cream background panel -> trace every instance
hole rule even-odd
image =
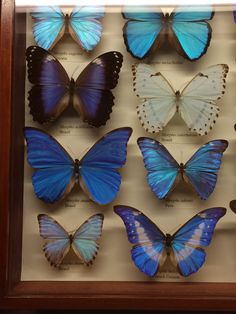
[[[165,232],[172,233],[199,211],[210,207],[223,206],[227,208],[230,200],[236,198],[236,166],[235,162],[236,146],[236,135],[233,126],[236,121],[235,90],[236,73],[235,69],[236,27],[233,21],[232,12],[220,12],[220,7],[211,22],[213,34],[210,46],[205,56],[195,63],[188,62],[167,46],[157,51],[147,61],[153,65],[153,69],[162,72],[171,82],[175,89],[183,88],[196,73],[208,66],[218,63],[228,63],[230,70],[227,80],[226,95],[218,102],[220,109],[220,115],[212,131],[206,136],[199,137],[189,133],[184,122],[176,115],[161,133],[154,135],[146,133],[139,122],[136,111],[136,107],[139,101],[132,89],[132,80],[131,65],[137,61],[128,54],[123,41],[122,30],[125,21],[120,14],[120,7],[109,8],[102,22],[104,26],[101,42],[88,57],[69,36],[65,35],[55,47],[52,53],[61,61],[70,77],[76,69],[75,77],[93,59],[103,53],[112,50],[118,50],[124,55],[124,61],[118,85],[113,92],[115,96],[115,103],[110,119],[104,127],[94,129],[82,123],[74,109],[65,111],[58,120],[45,128],[34,122],[29,112],[26,93],[26,125],[38,127],[48,131],[61,143],[73,158],[81,158],[92,145],[105,133],[118,127],[131,126],[134,131],[128,146],[127,163],[121,171],[123,177],[120,191],[116,199],[108,206],[101,206],[91,203],[77,186],[64,201],[57,205],[52,206],[42,203],[34,194],[31,181],[32,169],[25,161],[24,208],[22,266],[22,280],[117,281],[179,281],[202,282],[236,282],[236,216],[229,210],[218,224],[211,245],[206,248],[207,257],[204,266],[195,274],[187,278],[180,277],[171,266],[153,279],[149,279],[134,266],[130,256],[131,245],[129,244],[123,223],[119,217],[113,213],[113,205],[122,204],[135,207],[142,211]],[[220,138],[227,139],[230,144],[224,155],[222,165],[215,190],[207,201],[201,201],[189,187],[180,183],[165,201],[158,200],[151,191],[146,181],[146,172],[136,141],[139,136],[148,136],[158,139],[165,145],[178,162],[186,162],[200,146],[211,140]],[[43,240],[39,237],[37,218],[38,213],[45,213],[54,217],[67,230],[75,230],[91,215],[102,212],[105,217],[100,249],[92,267],[71,264],[67,270],[58,270],[51,267],[46,259],[42,250]],[[27,23],[27,46],[34,44],[31,29],[31,18],[28,14]],[[26,89],[30,88],[26,77]]]

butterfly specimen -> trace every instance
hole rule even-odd
[[[127,127],[116,129],[108,133],[97,142],[92,147],[81,160],[75,159],[74,161],[65,150],[52,136],[41,130],[30,127],[24,127],[24,134],[28,148],[28,162],[35,170],[32,180],[34,191],[38,198],[47,203],[55,203],[66,197],[77,182],[87,196],[96,203],[101,204],[106,204],[112,201],[118,193],[121,182],[121,176],[118,170],[126,163],[127,143],[132,132],[132,129]]]
[[[88,52],[92,51],[96,47],[100,40],[102,32],[102,26],[100,19],[104,17],[104,7],[96,6],[76,6],[69,15],[63,13],[59,6],[43,6],[41,7],[37,7],[31,14],[33,21],[33,32],[36,43],[41,47],[47,50],[52,49],[61,38],[65,32],[69,32],[71,36],[82,49]]]
[[[160,72],[154,73],[151,66],[144,64],[133,65],[134,86],[134,90],[137,96],[141,98],[141,102],[137,107],[137,111],[140,121],[147,132],[155,133],[160,131],[164,128],[174,115],[178,112],[187,125],[190,131],[203,135],[207,134],[212,128],[219,114],[219,109],[216,101],[220,99],[225,92],[225,80],[229,67],[225,64],[220,64],[209,67],[205,70],[197,74],[185,87],[182,91],[176,91],[167,80]]]
[[[130,7],[125,7],[123,11],[123,17],[128,20],[124,26],[123,31],[124,42],[128,51],[134,57],[141,59],[146,57],[159,47],[166,41],[182,56],[190,61],[198,60],[201,56],[205,54],[210,43],[212,30],[207,21],[212,19],[214,14],[213,10],[211,6],[182,6],[177,8],[170,14],[163,14],[161,10],[159,9],[151,11],[149,7],[138,7],[134,8]]]
[[[137,142],[142,153],[145,167],[147,171],[147,181],[154,194],[160,199],[164,199],[175,186],[179,177],[191,185],[200,198],[206,200],[214,190],[217,180],[217,174],[221,165],[221,160],[224,152],[228,146],[228,142],[225,140],[214,140],[207,143],[198,149],[192,157],[188,160],[186,164],[180,163],[179,165],[177,162],[163,145],[159,142],[150,138],[143,137],[138,138]]]
[[[51,122],[58,118],[62,111],[69,105],[73,105],[76,111],[81,115],[82,119],[92,126],[99,127],[105,124],[109,118],[112,111],[114,97],[111,90],[117,86],[120,70],[122,65],[123,57],[119,52],[113,51],[102,54],[87,65],[76,80],[69,78],[65,70],[58,60],[48,52],[42,48],[35,46],[29,46],[26,51],[26,57],[28,65],[28,80],[34,85],[29,92],[29,102],[30,112],[35,120],[40,123]]]
[[[102,232],[102,228],[104,216],[101,214],[97,214],[92,216],[86,221],[73,233],[69,233],[55,220],[51,217],[45,214],[38,215],[38,219],[40,234],[42,238],[46,239],[46,242],[43,247],[44,252],[46,257],[50,263],[52,265],[59,268],[63,260],[68,253],[71,247],[78,257],[83,263],[88,265],[93,263],[93,261],[97,254],[99,247],[99,242]]]
[[[143,213],[136,209],[131,207],[120,205],[114,207],[115,213],[119,215],[123,221],[125,225],[129,242],[133,244],[131,255],[133,261],[140,271],[151,277],[155,276],[159,269],[159,266],[163,265],[167,257],[170,256],[172,263],[176,266],[176,270],[183,276],[188,276],[193,273],[197,272],[200,267],[204,264],[206,253],[202,247],[207,246],[210,244],[216,224],[221,217],[225,215],[226,209],[221,207],[211,208],[202,211],[197,214],[176,231],[173,235],[165,234],[147,217]]]

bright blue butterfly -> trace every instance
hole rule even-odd
[[[221,207],[215,208],[210,208],[202,211],[192,218],[176,231],[173,235],[165,234],[147,217],[143,213],[136,209],[131,207],[120,205],[114,206],[114,211],[121,217],[125,225],[129,242],[133,244],[131,255],[134,262],[137,267],[148,276],[153,277],[158,272],[159,268],[165,261],[167,256],[171,256],[171,261],[175,264],[178,271],[182,276],[188,276],[193,273],[197,272],[200,267],[204,264],[206,253],[200,246],[207,246],[210,244],[214,230],[216,224],[221,217],[225,215],[226,209]]]
[[[148,183],[151,189],[158,198],[161,199],[165,198],[174,186],[179,176],[180,175],[184,181],[189,182],[201,199],[206,200],[213,191],[215,187],[217,179],[217,174],[220,168],[223,153],[228,146],[228,142],[225,140],[214,140],[205,144],[199,149],[196,152],[185,165],[182,163],[178,164],[177,162],[163,145],[154,139],[144,137],[138,139],[137,142],[144,158],[144,163],[147,170],[148,171],[147,178]]]
[[[41,47],[47,50],[52,49],[65,33],[65,31],[68,31],[72,37],[79,45],[83,49],[88,52],[92,51],[96,47],[100,40],[102,32],[102,25],[99,20],[104,17],[104,7],[94,6],[76,6],[73,10],[70,15],[64,15],[59,6],[45,6],[41,7],[37,7],[31,14],[33,21],[33,32],[36,43]]]
[[[176,9],[169,15],[168,13],[164,15],[161,11],[150,11],[150,9],[146,7],[138,7],[134,8],[130,7],[125,7],[123,11],[123,17],[128,20],[124,26],[123,31],[124,40],[128,51],[135,58],[142,59],[149,55],[153,50],[162,45],[166,38],[170,44],[173,45],[178,53],[185,58],[191,61],[195,61],[205,54],[210,43],[212,30],[210,26],[206,21],[212,19],[214,14],[213,10],[211,6],[181,6]]]
[[[46,257],[50,263],[52,265],[59,268],[63,260],[71,248],[73,248],[73,250],[81,261],[87,265],[92,264],[94,259],[97,254],[99,247],[99,240],[101,236],[102,232],[102,228],[104,216],[101,214],[97,214],[92,216],[86,221],[73,233],[69,233],[55,220],[51,217],[44,214],[39,214],[38,219],[41,238],[42,237],[47,240],[43,247],[44,252]]]
[[[35,193],[39,199],[47,203],[54,203],[64,198],[71,190],[77,182],[89,198],[99,204],[106,204],[112,201],[116,196],[119,190],[121,182],[121,176],[118,170],[126,163],[127,145],[128,141],[132,133],[132,129],[127,127],[116,129],[108,133],[97,142],[92,147],[81,160],[75,159],[75,162],[60,144],[51,136],[45,132],[36,128],[26,127],[24,133],[27,142],[28,150],[28,163],[36,170],[32,177],[32,181]]]
[[[118,82],[119,74],[123,60],[123,55],[116,51],[107,52],[101,55],[88,64],[75,81],[69,78],[65,70],[61,64],[55,57],[45,50],[36,46],[29,46],[26,51],[26,55],[28,67],[28,79],[34,85],[29,92],[29,102],[30,112],[35,120],[41,123],[54,121],[69,105],[73,105],[75,109],[81,116],[83,120],[93,126],[98,127],[105,124],[109,118],[114,104],[114,97],[111,90],[115,88]]]

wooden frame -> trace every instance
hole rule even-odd
[[[14,27],[14,0],[2,0],[1,4],[0,63],[0,93],[1,105],[0,124],[1,128],[0,135],[0,244],[1,257],[0,262],[0,308],[7,309],[47,309],[51,308],[70,309],[171,309],[217,310],[236,309],[236,284],[198,283],[170,283],[124,282],[60,282],[30,281],[24,282],[20,281],[21,263],[21,245],[22,225],[23,165],[24,147],[23,136],[19,135],[19,130],[24,126],[24,97],[20,96],[21,91],[24,90],[24,83],[19,79],[25,64],[24,57],[17,59],[17,63],[13,67]],[[24,37],[15,40],[20,40],[21,45],[25,46]],[[14,103],[17,98],[17,109]],[[15,82],[17,82],[17,88],[15,88]]]

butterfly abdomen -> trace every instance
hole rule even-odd
[[[80,163],[78,159],[75,159],[74,170],[75,175],[76,179],[78,179],[80,170]]]
[[[173,238],[170,234],[167,233],[166,236],[166,241],[165,239],[166,243],[166,247],[169,247],[167,248],[171,247],[171,245]]]

